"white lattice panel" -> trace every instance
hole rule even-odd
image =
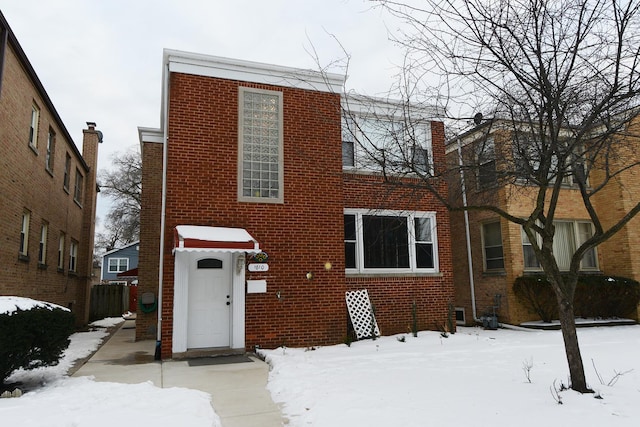
[[[364,338],[368,338],[372,336],[372,325],[375,332],[375,336],[380,336],[380,331],[378,327],[370,300],[366,289],[361,290],[346,292],[346,301],[349,314],[358,339]]]

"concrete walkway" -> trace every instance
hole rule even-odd
[[[269,369],[268,364],[253,356],[248,357],[249,362],[237,363],[221,363],[224,359],[197,367],[195,361],[202,362],[206,360],[200,359],[190,361],[184,360],[154,361],[155,341],[143,341],[135,342],[135,320],[127,320],[91,358],[75,372],[72,376],[94,376],[96,381],[103,381],[125,383],[137,383],[149,381],[161,388],[180,387],[201,390],[212,395],[212,406],[221,419],[223,427],[273,427],[287,425],[279,409],[274,403],[266,387]]]

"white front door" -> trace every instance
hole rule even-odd
[[[188,292],[188,323],[187,348],[230,347],[230,330],[232,287],[231,274],[231,254],[217,254],[194,260],[189,277]]]

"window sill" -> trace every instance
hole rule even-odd
[[[64,274],[65,272],[66,271],[62,268],[58,267],[57,270],[58,273]]]
[[[75,271],[71,271],[71,269],[68,273],[69,276],[74,276],[74,277],[78,275],[79,274]]]
[[[488,271],[483,271],[483,276],[506,276],[506,271],[504,270],[486,270]]]
[[[19,261],[28,263],[30,260],[29,256],[28,255],[20,254],[19,253],[18,258]]]
[[[37,267],[40,270],[46,270],[48,267],[48,265],[43,263],[38,262]]]
[[[76,199],[74,197],[74,202],[78,207],[82,209],[83,207],[81,203]]]
[[[54,175],[53,172],[50,168],[46,167],[45,166],[45,170],[53,179]]]
[[[33,152],[37,157],[39,154],[39,153],[36,147],[31,143],[29,143],[29,147]]]
[[[369,278],[392,277],[442,277],[442,272],[417,272],[413,271],[393,272],[370,272],[350,271],[346,271],[344,275],[348,278]]]

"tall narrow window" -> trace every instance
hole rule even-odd
[[[19,254],[25,257],[28,256],[28,243],[29,235],[30,217],[31,213],[27,210],[23,211],[21,228],[20,237],[20,243]]]
[[[58,251],[58,259],[57,266],[59,270],[64,270],[64,264],[65,242],[65,237],[66,237],[64,232],[60,232],[59,238]]]
[[[347,117],[342,119],[342,157],[343,167],[351,167],[355,166],[355,136],[354,138],[355,126],[354,121],[351,117]]]
[[[500,222],[493,222],[482,225],[482,235],[484,251],[485,270],[491,270],[504,269],[503,247],[502,243]]]
[[[582,245],[585,241],[592,237],[593,233],[593,227],[592,223],[588,222],[578,222],[578,245]],[[598,269],[597,258],[595,248],[592,248],[586,252],[581,261],[581,267],[584,269]]]
[[[83,176],[77,168],[76,171],[75,187],[74,192],[74,199],[78,204],[82,205],[83,195],[83,189],[84,185],[83,181],[84,177]]]
[[[50,128],[48,133],[47,144],[45,164],[46,169],[51,172],[53,171],[54,152],[55,148],[55,132]]]
[[[77,258],[78,244],[76,241],[72,240],[71,239],[69,255],[70,256],[69,261],[69,271],[74,272],[78,271],[77,270]]]
[[[523,228],[521,232],[524,260],[524,265],[525,269],[540,269],[540,264],[537,259],[531,243],[528,237]]]
[[[434,268],[435,263],[434,260],[434,254],[432,226],[432,222],[430,217],[415,217],[414,221],[415,225],[415,233],[416,263],[417,268]]]
[[[239,123],[239,199],[246,201],[272,202],[283,203],[283,178],[282,93],[273,91],[244,88],[240,88]]]
[[[69,154],[67,152],[65,159],[65,165],[64,176],[63,187],[68,193],[69,189],[70,182],[71,164],[71,158]]]
[[[32,148],[37,149],[38,126],[40,113],[40,109],[36,105],[32,105],[31,120],[30,124],[29,139],[29,144]]]
[[[477,173],[478,189],[484,189],[494,186],[497,182],[496,159],[494,142],[493,138],[487,138],[478,145],[476,149],[476,154],[478,169]]]
[[[345,254],[345,267],[348,269],[353,269],[357,268],[357,245],[356,222],[356,215],[344,215],[344,232]]]
[[[40,240],[39,244],[38,257],[38,263],[42,265],[46,265],[47,239],[48,241],[48,224],[44,222],[41,226]]]

